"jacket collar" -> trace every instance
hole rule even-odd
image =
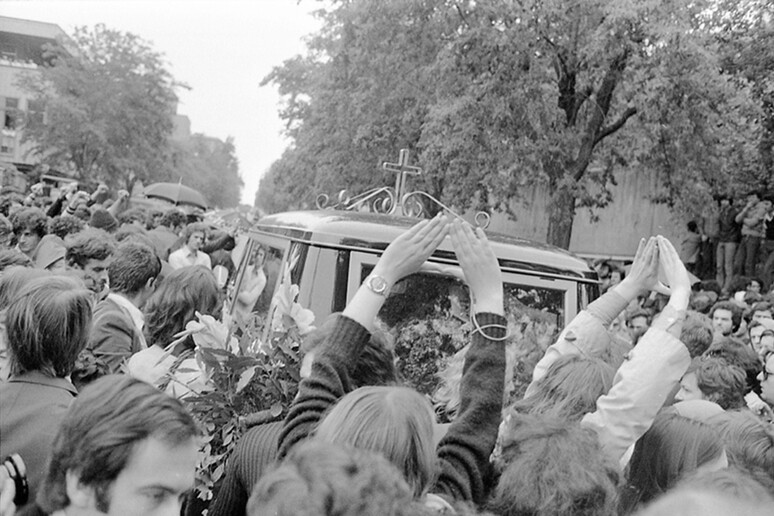
[[[60,378],[48,376],[40,371],[36,370],[16,375],[8,379],[8,383],[24,383],[40,385],[62,389],[67,391],[74,395],[74,396],[78,394],[77,390],[68,378]]]

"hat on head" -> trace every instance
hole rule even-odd
[[[114,232],[118,227],[118,223],[115,217],[112,216],[107,210],[100,208],[93,210],[89,221],[89,225],[95,228],[102,229],[108,232]]]

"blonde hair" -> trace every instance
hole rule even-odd
[[[342,398],[319,425],[315,437],[318,441],[349,445],[357,448],[381,453],[401,471],[417,498],[423,495],[435,477],[436,467],[436,456],[433,437],[433,413],[430,404],[422,395],[410,388],[402,387],[369,386],[356,389]]]

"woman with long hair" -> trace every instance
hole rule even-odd
[[[318,425],[314,440],[348,445],[381,453],[401,471],[416,497],[433,506],[447,507],[449,499],[483,503],[489,486],[489,458],[496,440],[504,389],[506,324],[504,316],[502,278],[498,262],[482,230],[476,230],[456,220],[451,226],[442,215],[431,220],[420,222],[390,244],[369,276],[340,316],[336,317],[334,330],[316,352],[310,377],[301,382],[298,396],[289,412],[279,442],[279,453],[281,458],[297,443],[310,436]],[[433,442],[433,408],[423,396],[408,388],[388,386],[352,388],[351,373],[355,360],[374,328],[374,320],[391,286],[404,277],[417,271],[448,233],[472,296],[474,330],[462,380],[460,410],[436,449]]]
[[[528,395],[511,406],[512,410],[520,413],[543,414],[578,422],[585,414],[594,412],[598,398],[607,393],[612,385],[615,372],[614,368],[601,359],[582,355],[567,355],[561,357],[550,365],[545,375],[535,382],[534,387]]]
[[[195,349],[191,335],[181,338],[177,337],[186,327],[187,323],[197,319],[197,314],[213,316],[218,319],[221,305],[220,291],[212,271],[203,266],[189,266],[175,270],[163,279],[158,288],[145,304],[145,332],[148,348],[134,354],[127,363],[127,370],[130,375],[159,387],[167,386],[167,392],[180,398],[193,391],[203,388],[205,381],[202,375],[197,372],[175,375],[174,381],[170,381],[169,373],[182,353]],[[195,371],[198,367],[195,360],[187,359],[186,365],[183,369]]]
[[[203,266],[192,266],[178,269],[172,272],[162,280],[157,289],[147,302],[144,309],[146,338],[149,345],[165,347],[173,341],[176,334],[184,330],[187,323],[196,319],[196,313],[218,317],[221,303],[220,293],[214,276],[210,270]],[[175,349],[175,355],[184,349],[193,347],[190,341],[186,345]]]

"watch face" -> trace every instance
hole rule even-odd
[[[377,276],[371,276],[368,282],[370,289],[377,293],[383,294],[386,290],[387,284],[383,277]]]

